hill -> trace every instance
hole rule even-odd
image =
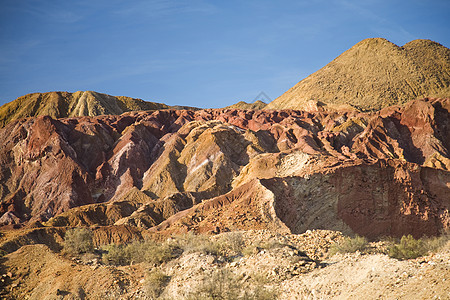
[[[32,93],[21,97],[0,107],[0,127],[4,127],[8,123],[13,120],[29,117],[48,115],[54,118],[82,116],[113,115],[118,115],[128,111],[165,109],[172,108],[167,105],[161,103],[149,102],[138,99],[122,96],[112,96],[91,91],[79,91],[74,93],[64,92]],[[180,109],[185,107],[176,107]]]
[[[258,100],[252,103],[248,103],[244,101],[241,101],[232,105],[225,107],[227,109],[239,109],[248,110],[263,109],[268,104],[260,100]]]
[[[358,43],[321,69],[302,80],[282,95],[267,105],[265,109],[301,109],[310,100],[320,101],[329,104],[347,104],[362,110],[377,110],[392,105],[405,103],[410,100],[426,97],[450,97],[450,50],[444,46],[430,40],[414,40],[400,47],[382,38],[369,38]]]

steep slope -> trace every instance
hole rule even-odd
[[[302,109],[309,100],[318,100],[328,104],[340,105],[347,104],[363,110],[376,110],[391,105],[404,103],[409,100],[424,97],[450,97],[450,49],[430,40],[414,40],[400,47],[382,38],[372,38],[361,41],[345,52],[321,69],[302,80],[282,95],[267,105],[265,109]]]
[[[37,116],[48,115],[55,118],[77,116],[92,116],[108,114],[116,115],[127,111],[140,110],[147,110],[166,109],[170,107],[160,103],[148,102],[138,99],[121,96],[117,97],[90,91],[79,91],[74,93],[62,92],[35,93],[22,96],[15,100],[0,107],[0,127],[4,126],[10,121],[22,118]]]

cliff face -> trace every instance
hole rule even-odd
[[[320,101],[330,105],[350,105],[362,110],[375,110],[395,104],[402,104],[410,100],[425,97],[450,97],[450,49],[430,40],[414,40],[400,47],[384,39],[378,38],[372,38],[361,41],[345,52],[321,69],[302,80],[282,95],[267,105],[265,109],[304,109],[309,100]]]
[[[163,233],[194,231],[202,232],[226,230],[232,228],[250,229],[254,228],[299,233],[312,229],[336,229],[348,233],[354,232],[373,238],[381,235],[424,234],[433,235],[449,227],[449,196],[450,99],[424,99],[412,101],[403,106],[392,106],[375,113],[361,113],[354,110],[327,110],[320,106],[310,111],[283,110],[279,111],[221,110],[166,110],[150,112],[129,112],[118,116],[76,117],[57,119],[46,116],[11,122],[0,131],[0,223],[5,224],[43,222],[48,226],[74,226],[79,225],[126,226]]]

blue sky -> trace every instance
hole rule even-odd
[[[122,95],[175,105],[186,105],[202,107],[223,107],[241,100],[252,101],[262,90],[273,100],[299,81],[322,67],[362,39],[373,37],[383,37],[400,46],[414,39],[428,38],[450,48],[450,0],[374,0],[362,1],[342,0],[274,1],[254,0],[244,1],[162,0],[110,0],[106,1],[86,0],[75,1],[57,0],[0,0],[0,105],[20,96],[34,92],[92,90],[113,95]]]

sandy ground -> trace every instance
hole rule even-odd
[[[252,276],[258,273],[267,279],[264,286],[277,289],[280,295],[279,299],[450,299],[450,242],[436,253],[417,259],[402,261],[390,258],[383,254],[362,254],[358,252],[349,254],[338,254],[328,258],[324,255],[318,255],[313,259],[307,260],[316,253],[325,253],[328,246],[341,237],[339,233],[328,231],[312,231],[306,234],[284,236],[270,234],[266,232],[245,232],[244,237],[247,242],[254,243],[258,240],[273,241],[284,241],[292,246],[260,250],[246,256],[239,256],[229,261],[217,256],[201,253],[187,253],[159,267],[162,272],[170,276],[170,280],[161,296],[165,299],[182,299],[186,297],[217,270],[227,270],[233,273],[245,288],[251,286]],[[155,267],[143,264],[119,267],[103,265],[93,254],[76,259],[53,252],[46,245],[26,245],[1,259],[1,269],[0,298],[5,299],[152,299],[146,292],[146,273]],[[325,251],[319,251],[313,248],[320,248]]]

